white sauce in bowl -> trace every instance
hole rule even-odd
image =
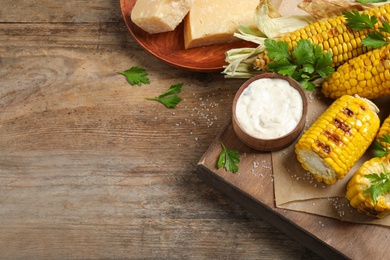
[[[236,105],[236,118],[241,128],[248,134],[254,137],[262,139],[274,139],[285,135],[292,131],[297,125],[301,118],[303,113],[303,101],[300,94],[287,80],[275,78],[263,78],[254,81],[244,90],[238,99]]]

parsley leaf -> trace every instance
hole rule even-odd
[[[325,78],[329,75],[331,75],[334,71],[335,70],[331,67],[332,65],[332,54],[331,52],[327,52],[324,56],[320,47],[318,46],[317,46],[321,52],[321,55],[319,54],[316,55],[317,65],[317,72],[320,76],[321,78]]]
[[[370,46],[372,48],[379,48],[388,44],[388,43],[384,37],[383,36],[383,35],[378,32],[372,32],[374,33],[370,33],[361,41],[362,45],[366,46]]]
[[[170,87],[168,90],[159,96],[154,98],[147,98],[145,99],[150,100],[157,101],[163,104],[168,108],[174,108],[180,103],[181,99],[181,98],[176,95],[180,93],[182,89],[183,83],[179,83],[171,86]]]
[[[376,16],[371,16],[371,18],[368,14],[360,13],[355,10],[350,11],[352,12],[343,12],[343,14],[345,18],[348,25],[349,26],[354,30],[373,29],[378,20]]]
[[[376,200],[381,194],[390,192],[390,172],[387,172],[385,167],[383,164],[383,172],[379,174],[374,174],[376,173],[364,175],[371,182],[371,186],[364,191],[364,193],[369,194],[373,203],[375,206]]]
[[[296,63],[297,65],[301,65],[304,69],[309,65],[313,65],[315,61],[315,59],[314,50],[310,41],[300,41],[300,44],[295,47],[292,52],[293,55],[296,59]],[[314,70],[314,68],[311,69]]]
[[[362,4],[377,3],[385,2],[388,0],[358,0],[356,1]]]
[[[381,142],[384,143],[390,144],[390,134],[385,134],[381,139],[380,137],[379,142],[377,141],[374,142],[373,147],[373,153],[375,157],[382,157],[387,155],[390,154],[390,147],[387,147],[381,144]]]
[[[360,30],[367,29],[371,31],[366,36],[361,42],[362,45],[371,48],[379,48],[388,44],[389,42],[388,38],[384,36],[381,32],[385,34],[390,32],[390,24],[386,21],[381,21],[383,25],[375,29],[375,25],[378,23],[378,19],[375,15],[371,16],[367,14],[361,13],[355,10],[349,12],[342,12],[345,18],[348,26],[349,26],[354,30]]]
[[[145,69],[140,67],[134,66],[129,69],[125,71],[121,72],[118,72],[118,74],[124,75],[129,83],[132,85],[136,85],[140,86],[143,84],[149,84],[150,82],[149,78],[146,76],[148,75]]]
[[[382,20],[382,27],[379,28],[380,31],[386,33],[390,33],[390,25],[388,21]]]
[[[297,44],[294,48],[291,53],[288,50],[288,44],[284,42],[267,39],[266,38],[265,43],[267,54],[272,60],[268,65],[268,70],[274,72],[284,75],[290,76],[300,83],[301,87],[306,90],[314,90],[316,86],[312,81],[318,78],[325,78],[334,72],[334,68],[331,67],[333,62],[332,59],[332,52],[328,52],[324,53],[319,45],[313,44],[310,40],[304,39],[299,40]]]
[[[276,60],[268,64],[268,70],[271,71],[277,72],[283,75],[292,75],[297,68],[297,66],[293,64],[291,64],[289,60],[285,59],[281,59],[283,60]]]
[[[219,169],[223,167],[224,167],[226,171],[231,171],[229,172],[237,173],[238,171],[238,164],[240,160],[239,154],[237,150],[228,150],[225,145],[221,143],[223,149],[222,150],[219,156],[217,164],[217,168]]]
[[[306,79],[300,81],[299,82],[303,89],[310,91],[313,91],[315,89],[316,85],[308,80]]]
[[[291,55],[288,49],[288,45],[287,43],[282,41],[277,41],[266,38],[264,43],[265,43],[266,48],[268,57],[275,60],[281,60],[285,59],[289,60],[291,59]]]

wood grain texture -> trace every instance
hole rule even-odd
[[[203,180],[243,206],[250,211],[296,239],[326,259],[366,259],[370,258],[377,259],[386,259],[388,252],[381,249],[386,248],[388,227],[366,224],[359,224],[351,223],[311,214],[277,208],[274,201],[274,191],[273,174],[270,167],[272,159],[270,153],[259,153],[249,148],[236,137],[232,124],[229,124],[225,130],[215,140],[198,164],[198,174]],[[239,174],[233,174],[222,169],[217,169],[214,162],[221,150],[220,144],[221,142],[231,149],[237,150],[246,156],[241,157]],[[374,234],[369,239],[363,234]]]
[[[46,1],[4,0],[0,12],[0,252],[2,259],[269,259],[317,259],[316,255],[295,241],[202,182],[196,175],[196,163],[231,118],[231,105],[234,94],[243,81],[223,78],[219,73],[209,74],[188,72],[168,66],[143,50],[130,35],[121,17],[119,1]],[[166,109],[161,104],[144,99],[159,95],[171,85],[183,81],[182,102],[175,110]],[[140,87],[131,87],[119,72],[132,66],[146,67],[152,84]]]

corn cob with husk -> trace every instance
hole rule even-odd
[[[281,36],[278,40],[288,43],[290,52],[300,39],[309,39],[312,43],[317,44],[321,47],[324,52],[330,51],[332,52],[333,66],[336,67],[351,59],[369,51],[370,49],[361,44],[361,40],[369,33],[369,29],[359,30],[352,30],[347,24],[344,16],[339,16],[325,20],[322,20],[290,33]],[[379,21],[375,26],[378,28],[382,25],[382,20],[390,21],[390,4],[386,4],[375,7],[362,11],[370,16],[375,15]],[[257,58],[254,62],[254,66],[259,70],[266,71],[268,63],[272,61],[267,55],[266,48],[263,52],[259,53]]]
[[[390,154],[390,114],[383,122],[376,136],[374,146],[374,156],[379,157],[386,156]]]
[[[390,213],[390,159],[389,155],[384,157],[375,157],[365,162],[354,174],[347,185],[346,197],[350,201],[350,205],[355,208],[360,212],[372,217],[382,218]]]
[[[345,95],[333,102],[329,107],[302,135],[295,146],[295,150],[298,160],[304,169],[310,173],[317,181],[329,184],[334,184],[339,180],[344,178],[351,168],[364,153],[373,141],[379,128],[380,122],[377,112],[379,112],[378,108],[371,101],[355,96]]]
[[[375,49],[350,60],[342,65],[330,76],[322,83],[322,91],[326,97],[336,99],[345,94],[352,95],[357,94],[362,97],[370,99],[376,98],[380,96],[390,95],[390,46],[389,44],[377,49]]]

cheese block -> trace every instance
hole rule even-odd
[[[132,10],[131,14],[131,18],[134,23],[141,28],[147,32],[151,34],[159,33],[163,32],[172,31],[180,24],[189,11],[192,4],[192,0],[137,0]]]
[[[186,17],[184,23],[184,33],[185,49],[207,45],[231,42],[238,40],[238,38],[234,37],[232,33],[236,32],[239,25],[250,25],[255,26],[254,21],[255,10],[260,1],[258,0],[214,0],[210,1],[206,0],[194,0],[193,4],[189,13]]]

